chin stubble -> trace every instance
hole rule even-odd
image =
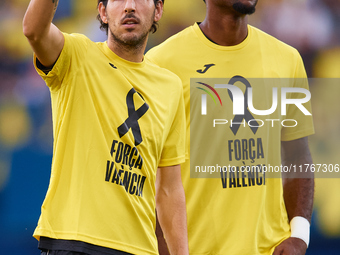
[[[248,6],[240,2],[238,2],[233,4],[233,9],[238,12],[242,14],[249,15],[253,14],[255,12],[256,8],[255,9],[256,3],[254,5],[250,6]]]

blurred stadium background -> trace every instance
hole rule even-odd
[[[32,52],[22,32],[22,18],[30,0],[1,0],[0,5],[0,250],[0,254],[23,255],[38,254],[37,243],[32,235],[40,213],[40,208],[48,186],[52,153],[52,128],[49,92],[43,81],[36,73],[32,64]],[[250,17],[250,23],[256,26],[298,49],[304,60],[309,77],[322,78],[340,78],[340,0],[260,0],[255,14]],[[340,164],[340,105],[339,101],[340,83],[336,81],[333,86],[311,85],[313,110],[316,132],[310,139],[310,145],[315,164]],[[315,207],[312,222],[310,247],[307,252],[308,255],[340,254],[340,178],[321,178],[316,180]],[[55,17],[54,22],[62,31],[83,33],[95,41],[104,41],[106,37],[105,33],[99,30],[99,24],[96,18],[97,13],[96,6],[97,1],[77,0],[61,0]],[[197,21],[202,21],[205,14],[205,6],[202,0],[167,0],[165,4],[165,12],[158,32],[150,37],[148,48],[156,45],[175,33]]]

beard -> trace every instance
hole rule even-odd
[[[126,48],[138,48],[144,45],[144,44],[147,39],[149,32],[150,31],[143,32],[143,33],[138,35],[134,34],[128,35],[115,34],[110,30],[111,35],[113,39],[117,44],[122,46]]]
[[[127,31],[129,32],[122,34],[118,33],[114,33],[110,28],[109,30],[113,40],[119,45],[122,47],[129,49],[136,49],[143,46],[148,38],[148,36],[151,30],[151,26],[150,24],[146,24],[140,33],[136,33],[132,31]],[[140,20],[136,18],[133,14],[128,14],[122,19],[122,23],[125,18],[134,18],[140,22]],[[154,17],[155,15],[155,10],[151,20],[151,24],[153,24]]]
[[[234,10],[242,14],[249,15],[253,14],[255,12],[256,8],[255,9],[257,2],[257,1],[252,5],[250,6],[242,3],[238,1],[239,2],[234,3],[232,6]]]

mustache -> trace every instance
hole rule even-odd
[[[124,23],[126,19],[133,19],[137,21],[139,23],[140,23],[140,19],[136,17],[133,13],[130,13],[126,14],[121,20],[122,25]]]

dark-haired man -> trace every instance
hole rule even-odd
[[[157,208],[159,220],[166,234],[172,254],[188,254],[186,224],[185,200],[179,165],[185,159],[185,126],[184,107],[181,82],[177,76],[170,72],[144,60],[144,52],[149,32],[157,29],[157,22],[161,17],[163,9],[163,2],[159,0],[98,0],[98,8],[101,27],[107,31],[108,37],[107,42],[95,43],[83,35],[62,33],[56,26],[51,23],[59,0],[31,0],[23,21],[23,30],[34,52],[34,64],[39,74],[45,81],[51,92],[53,119],[54,149],[50,184],[42,208],[40,219],[33,236],[39,240],[39,247],[43,254],[53,255],[84,254],[96,255],[111,254],[158,254],[155,232],[155,209]]]
[[[270,109],[272,104],[277,98],[272,97],[273,86],[278,92],[284,87],[300,88],[308,94],[308,86],[302,59],[296,50],[248,24],[248,15],[254,13],[257,0],[206,0],[206,17],[203,22],[194,24],[149,51],[145,56],[160,66],[168,69],[176,74],[182,79],[187,117],[187,132],[190,136],[187,141],[187,146],[190,150],[190,156],[182,166],[182,178],[186,196],[188,223],[189,251],[191,255],[214,254],[243,255],[277,255],[281,254],[298,255],[305,254],[309,239],[309,224],[312,212],[314,184],[313,175],[308,173],[300,178],[285,175],[283,179],[270,177],[263,169],[270,166],[280,169],[281,164],[293,167],[309,166],[312,162],[306,137],[314,132],[311,115],[305,116],[295,105],[289,105],[287,115],[283,115],[277,110],[269,116],[254,114],[254,109]],[[234,168],[226,168],[213,178],[189,178],[198,175],[197,169],[204,164],[197,163],[209,158],[213,159],[210,166],[214,167],[222,161]],[[242,113],[232,114],[233,105],[236,101],[241,102],[238,106],[246,108]],[[281,125],[279,121],[292,118],[299,125]],[[254,96],[252,111],[249,106],[250,88]],[[234,96],[229,89],[239,90],[241,95]],[[310,113],[310,102],[303,105]],[[220,125],[213,126],[213,118],[218,120]],[[219,78],[216,84],[212,79],[210,84],[208,78],[215,78]],[[193,97],[197,91],[201,93],[200,97]]]

